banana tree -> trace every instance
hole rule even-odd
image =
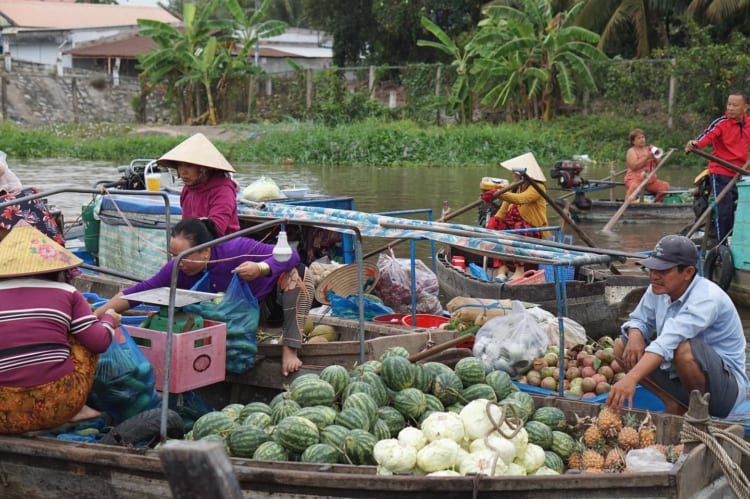
[[[214,100],[214,91],[213,87],[214,83],[220,80],[226,68],[229,57],[225,49],[221,48],[216,37],[210,37],[204,47],[195,54],[190,54],[190,71],[179,80],[178,83],[190,84],[197,83],[202,86],[206,96],[208,107],[207,114],[209,124],[216,125],[217,121],[216,110]],[[203,119],[199,115],[198,120]]]

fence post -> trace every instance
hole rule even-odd
[[[144,86],[141,86],[140,91],[140,96],[137,113],[138,113],[138,119],[140,123],[146,123],[147,105],[148,94],[146,91]]]
[[[305,73],[306,95],[306,99],[305,103],[306,105],[306,109],[310,109],[312,105],[313,93],[313,73],[312,68],[307,68]]]
[[[247,114],[248,118],[252,118],[255,113],[255,102],[256,98],[257,82],[256,75],[252,74],[250,77],[248,82],[247,101]]]
[[[77,80],[74,76],[71,81],[71,92],[72,96],[71,98],[73,115],[75,123],[78,123],[78,105],[77,84]]]
[[[269,97],[273,95],[273,91],[272,80],[270,77],[267,77],[265,81],[265,95]]]
[[[0,81],[1,100],[2,110],[2,119],[7,121],[7,78],[3,76]]]
[[[370,65],[372,66],[369,66],[368,79],[368,93],[371,98],[373,97],[375,86],[375,66]]]
[[[673,116],[674,104],[676,89],[676,77],[674,73],[670,74],[669,85],[668,108],[668,128],[673,128]],[[672,59],[673,66],[676,66],[676,60]]]
[[[442,66],[438,65],[436,70],[435,95],[437,99],[439,99],[441,90],[441,82]],[[441,113],[439,106],[436,109],[436,123],[439,127],[440,123],[440,111]]]

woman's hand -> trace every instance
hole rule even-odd
[[[112,323],[115,328],[119,327],[121,323],[121,314],[117,313],[114,309],[110,308],[105,311],[103,315],[108,315],[113,318],[112,319]]]
[[[241,278],[247,281],[251,281],[264,275],[262,267],[258,262],[244,262],[238,266],[235,271]]]

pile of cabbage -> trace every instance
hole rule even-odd
[[[545,452],[540,446],[528,442],[527,430],[513,427],[506,422],[496,423],[502,420],[502,409],[494,403],[485,399],[477,399],[467,404],[458,414],[451,412],[434,412],[424,420],[419,428],[407,426],[399,432],[398,437],[377,441],[372,453],[378,465],[378,475],[408,474],[434,476],[456,476],[482,474],[494,476],[559,474],[550,468],[544,466]]]

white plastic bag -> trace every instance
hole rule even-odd
[[[564,336],[565,348],[571,348],[577,345],[586,345],[587,339],[585,328],[575,321],[567,317],[563,317]],[[543,322],[543,326],[547,334],[548,340],[548,345],[559,345],[559,321],[557,317],[551,317]]]
[[[641,449],[630,450],[626,456],[626,464],[627,468],[634,472],[663,472],[670,471],[674,465],[666,460],[666,456],[652,446]]]
[[[257,202],[272,199],[276,199],[281,197],[281,192],[278,186],[273,179],[263,176],[262,176],[246,187],[243,191],[242,197],[248,200]]]
[[[547,334],[531,313],[527,312],[522,303],[514,300],[512,304],[512,310],[510,314],[493,318],[486,322],[477,332],[472,354],[483,361],[486,371],[501,369],[513,377],[523,374],[531,368],[534,359],[543,355],[548,345]]]

